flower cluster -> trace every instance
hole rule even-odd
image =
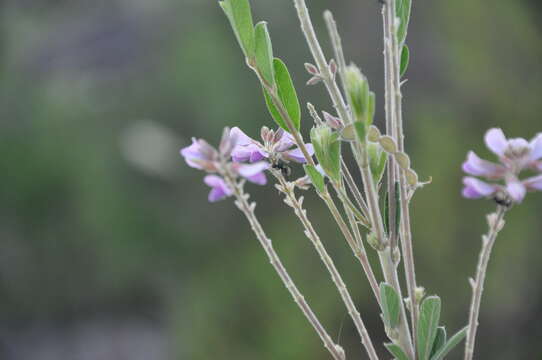
[[[231,134],[229,129],[225,127],[218,151],[203,139],[192,139],[191,145],[181,149],[180,153],[185,159],[188,165],[197,169],[203,170],[209,173],[204,179],[205,184],[212,188],[207,199],[211,202],[216,202],[232,195],[233,191],[224,179],[226,176],[234,179],[239,176],[253,183],[260,185],[265,185],[267,181],[264,171],[270,166],[267,162],[256,162],[249,164],[232,163],[230,160],[232,153],[238,142],[238,138],[235,134]]]
[[[253,139],[246,135],[242,130],[237,127],[232,128],[230,133],[231,137],[237,139],[236,145],[232,152],[232,159],[236,162],[255,162],[265,159],[273,163],[280,161],[292,161],[305,164],[306,160],[300,148],[294,147],[295,143],[293,136],[289,133],[280,128],[274,131],[264,126],[261,130],[261,142]],[[310,143],[305,145],[310,156],[314,153],[313,147]]]
[[[463,197],[470,198],[494,197],[498,195],[503,195],[509,198],[513,203],[521,203],[527,191],[542,191],[542,132],[529,142],[522,138],[507,139],[501,129],[492,128],[487,132],[484,139],[487,147],[499,157],[499,164],[481,159],[472,150],[468,154],[467,159],[463,164],[463,170],[470,175],[463,179],[464,186]],[[523,170],[530,170],[540,174],[522,180],[518,177]],[[471,176],[483,177],[488,180],[502,182],[486,182]]]
[[[286,162],[292,161],[304,164],[305,159],[300,149],[294,146],[295,142],[292,135],[281,129],[274,131],[264,126],[261,131],[262,142],[252,139],[237,127],[231,129],[225,128],[218,151],[203,139],[192,139],[192,144],[179,151],[189,166],[210,173],[204,179],[204,183],[212,188],[208,198],[209,202],[216,202],[232,195],[233,191],[224,179],[225,175],[235,178],[239,176],[253,183],[260,185],[265,185],[267,180],[264,172],[272,165],[281,161]],[[314,152],[312,144],[306,144],[307,150],[312,157]]]

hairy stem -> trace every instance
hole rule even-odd
[[[389,101],[386,124],[391,127],[387,129],[389,135],[393,137],[397,142],[399,151],[404,151],[404,135],[402,117],[402,99],[400,79],[400,52],[395,23],[395,1],[387,1],[383,9],[383,19],[385,26],[384,38],[385,56],[385,63],[387,68],[386,81],[386,97]],[[411,230],[408,191],[408,185],[405,174],[397,171],[397,164],[395,164],[395,172],[399,178],[399,201],[401,212],[399,235],[401,242],[401,247],[404,259],[404,266],[407,283],[407,290],[411,305],[411,313],[412,333],[416,335],[419,308],[415,298],[416,281]],[[396,211],[390,211],[391,215]],[[391,188],[391,184],[387,185]],[[394,194],[394,190],[390,194]],[[395,163],[395,160],[390,160]]]
[[[473,292],[470,309],[464,360],[471,360],[473,356],[476,335],[478,324],[480,306],[488,264],[493,246],[498,234],[504,225],[504,217],[506,210],[504,206],[499,206],[497,212],[489,215],[488,220],[489,229],[487,234],[482,237],[482,248],[479,257],[475,279],[470,279]]]
[[[296,198],[294,190],[296,186],[286,181],[280,172],[273,171],[273,174],[279,182],[279,190],[286,196],[285,203],[294,209],[294,212],[302,224],[305,230],[305,234],[313,244],[321,259],[329,273],[333,282],[337,288],[344,303],[355,325],[370,359],[374,360],[378,360],[375,349],[359,312],[356,307],[348,290],[344,282],[333,261],[326,250],[318,235],[307,216],[306,211],[302,206],[303,198]]]
[[[254,212],[255,203],[248,203],[249,195],[244,193],[242,185],[236,182],[232,176],[224,174],[227,184],[233,189],[236,200],[235,204],[243,213],[249,222],[253,231],[257,237],[268,257],[270,262],[295,301],[309,322],[313,327],[334,359],[341,360],[345,359],[344,351],[340,346],[334,343],[332,339],[318,319],[291,278],[273,247],[272,242],[265,233]]]

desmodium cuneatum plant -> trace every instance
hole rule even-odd
[[[244,55],[247,66],[254,72],[262,87],[263,99],[278,128],[273,130],[263,126],[258,136],[250,137],[237,127],[225,129],[218,150],[199,138],[180,152],[190,166],[208,172],[203,181],[211,187],[209,202],[233,197],[236,205],[245,216],[280,278],[334,360],[347,359],[347,353],[332,339],[286,270],[255,213],[256,205],[245,191],[246,181],[266,186],[266,172],[272,176],[285,204],[299,220],[305,235],[313,245],[330,276],[358,332],[362,346],[371,360],[379,359],[374,344],[365,326],[363,317],[317,232],[298,192],[313,189],[327,208],[367,278],[370,289],[380,307],[388,342],[383,344],[396,360],[440,360],[465,339],[465,360],[472,360],[484,281],[491,252],[498,233],[504,225],[504,214],[515,204],[520,204],[528,191],[542,190],[542,133],[529,142],[523,139],[507,139],[500,129],[490,129],[485,136],[486,146],[499,157],[499,163],[488,162],[470,151],[463,166],[465,173],[463,195],[468,198],[486,198],[495,201],[497,210],[487,216],[488,232],[484,235],[475,276],[471,279],[472,297],[467,325],[448,337],[446,327],[440,322],[441,300],[437,295],[426,296],[425,291],[416,281],[409,203],[417,190],[426,184],[420,181],[405,150],[401,91],[410,56],[406,41],[412,0],[382,0],[385,77],[385,93],[383,99],[386,117],[384,131],[373,125],[377,96],[371,91],[368,80],[356,65],[346,63],[336,22],[328,10],[324,16],[333,48],[333,59],[326,58],[316,35],[304,0],[293,0],[306,41],[313,59],[305,64],[309,76],[308,85],[324,84],[335,110],[335,114],[317,110],[313,104],[307,104],[308,112],[314,123],[307,143],[300,129],[302,110],[286,64],[274,56],[271,38],[266,22],[253,23],[249,0],[225,0],[219,2],[232,27]],[[291,179],[291,167],[302,163],[306,176],[296,179]],[[368,250],[378,253],[380,271],[375,271],[368,259]],[[343,154],[349,149],[355,160],[355,166],[344,161]],[[402,289],[399,267],[403,263],[406,289]],[[519,176],[524,169],[536,174],[521,180]]]

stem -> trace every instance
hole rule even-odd
[[[464,360],[471,360],[473,356],[477,328],[479,323],[478,322],[481,299],[489,260],[492,249],[498,234],[504,225],[504,215],[507,209],[502,206],[498,206],[497,212],[489,215],[488,218],[489,229],[487,234],[482,237],[482,247],[479,258],[475,280],[470,279],[473,290],[473,294],[471,302],[467,334],[467,338],[465,346],[465,355]]]
[[[305,230],[305,234],[313,244],[321,259],[329,273],[333,282],[337,288],[362,340],[362,342],[371,360],[378,360],[374,346],[361,317],[344,282],[333,261],[327,252],[319,237],[307,216],[306,211],[302,206],[303,198],[296,198],[294,191],[294,185],[286,181],[280,172],[272,171],[273,175],[276,177],[280,184],[279,190],[286,195],[285,203],[294,209],[294,212],[302,224]]]
[[[376,299],[380,304],[379,288],[373,271],[366,252],[364,246],[358,244],[349,229],[340,212],[333,201],[327,189],[325,193],[319,194],[326,204],[343,235],[350,246],[356,257],[360,262],[364,271],[366,274]]]
[[[402,118],[402,96],[400,86],[400,52],[395,25],[395,1],[387,1],[383,11],[385,30],[384,42],[385,50],[385,62],[388,71],[386,75],[386,98],[390,101],[387,114],[386,124],[391,127],[387,129],[388,133],[396,140],[400,152],[404,151],[404,138]],[[407,290],[411,305],[411,315],[412,329],[413,335],[417,333],[417,326],[419,308],[415,298],[416,281],[411,230],[408,191],[408,186],[404,172],[398,172],[399,182],[399,189],[401,216],[400,223],[400,233],[401,245],[404,261],[405,276],[407,281]],[[395,172],[399,168],[395,164]],[[396,211],[390,211],[391,215]],[[394,194],[393,190],[390,194]]]
[[[344,352],[340,346],[334,343],[332,339],[320,322],[289,275],[272,245],[271,241],[266,235],[254,212],[255,203],[248,203],[249,195],[244,193],[242,185],[237,183],[230,175],[224,174],[228,185],[233,189],[236,200],[237,207],[242,211],[249,222],[260,243],[264,249],[272,265],[293,298],[303,313],[320,337],[327,349],[335,360],[345,360]]]
[[[330,70],[324,54],[318,40],[312,24],[306,4],[304,0],[293,0],[297,11],[303,33],[309,46],[311,52],[330,96],[334,107],[343,121],[347,123],[351,122],[350,114],[341,93]]]

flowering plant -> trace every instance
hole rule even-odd
[[[338,29],[332,14],[326,10],[325,18],[334,52],[332,60],[326,58],[315,32],[304,0],[293,0],[301,26],[314,61],[304,65],[310,76],[307,85],[324,84],[336,111],[335,116],[307,103],[308,111],[314,122],[310,135],[310,142],[306,142],[300,129],[301,107],[286,64],[274,56],[267,24],[262,21],[254,26],[249,0],[225,0],[219,2],[232,27],[250,69],[254,71],[262,87],[265,102],[278,130],[262,127],[258,141],[237,127],[225,129],[217,149],[200,139],[180,150],[188,165],[207,172],[204,181],[212,189],[208,196],[211,203],[233,196],[236,205],[245,216],[281,280],[322,341],[333,359],[344,360],[347,356],[343,348],[334,342],[285,268],[256,216],[255,206],[245,189],[246,181],[263,186],[267,184],[266,172],[274,178],[276,187],[301,224],[305,235],[313,245],[330,276],[359,334],[362,345],[371,360],[379,359],[377,351],[354,300],[303,206],[303,196],[298,196],[298,190],[313,189],[325,204],[366,276],[372,293],[380,308],[388,341],[385,346],[396,360],[442,360],[465,338],[465,360],[472,360],[483,288],[490,254],[498,233],[504,225],[504,214],[515,204],[521,203],[528,191],[542,190],[542,133],[531,140],[506,139],[501,129],[490,129],[485,136],[486,145],[499,159],[499,164],[484,160],[471,151],[462,168],[469,176],[464,178],[463,196],[470,199],[489,198],[497,203],[497,211],[487,216],[489,228],[483,239],[476,275],[470,281],[473,292],[467,325],[448,338],[445,326],[440,323],[441,299],[435,295],[428,296],[416,280],[409,204],[418,189],[429,183],[420,181],[405,150],[401,91],[409,61],[409,50],[406,43],[412,0],[381,0],[384,29],[385,93],[383,100],[386,114],[385,132],[373,124],[377,96],[371,91],[367,77],[354,65],[346,65]],[[377,252],[383,279],[378,279],[368,258],[368,250]],[[291,165],[302,164],[305,175],[292,180]],[[347,148],[352,154],[357,172],[342,158]],[[406,292],[401,289],[399,266],[403,262]],[[530,171],[532,175],[522,179],[520,173]]]

